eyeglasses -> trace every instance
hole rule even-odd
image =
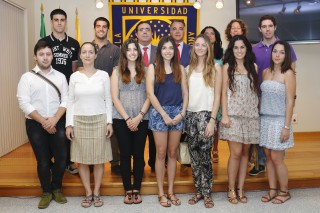
[[[149,28],[141,28],[137,31],[144,32],[142,31],[150,32],[152,30]]]

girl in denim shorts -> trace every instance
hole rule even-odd
[[[153,132],[156,148],[156,160],[155,167],[159,193],[159,204],[165,207],[170,207],[171,204],[180,206],[181,202],[176,196],[173,191],[173,186],[176,169],[176,155],[184,123],[184,119],[188,102],[188,92],[185,73],[183,66],[180,65],[178,59],[178,51],[174,41],[171,37],[165,36],[160,41],[157,50],[155,64],[150,64],[148,68],[147,79],[147,94],[152,106],[150,110],[149,121],[149,127]],[[163,186],[165,170],[165,159],[167,153],[168,159],[167,169],[168,177],[168,196],[164,194]]]

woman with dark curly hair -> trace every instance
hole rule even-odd
[[[229,184],[228,197],[228,201],[233,204],[237,204],[238,202],[247,203],[247,197],[245,196],[243,188],[246,174],[250,144],[259,144],[259,132],[258,91],[258,82],[257,67],[255,63],[255,55],[253,54],[251,44],[244,35],[236,35],[231,40],[226,51],[224,58],[223,74],[222,93],[221,97],[222,105],[222,117],[219,138],[227,141],[229,146],[230,154],[228,162],[228,178]],[[235,184],[237,178],[237,187]]]
[[[111,79],[111,92],[114,105],[113,116],[113,122],[116,135],[119,144],[120,154],[120,163],[122,179],[125,192],[124,203],[127,204],[138,204],[142,202],[142,199],[140,193],[141,184],[145,165],[144,160],[144,151],[148,126],[148,113],[150,102],[146,95],[146,74],[139,45],[135,39],[130,38],[122,44],[119,61],[119,66],[115,67]],[[131,180],[131,156],[133,156],[133,184]]]
[[[222,62],[223,52],[221,37],[219,32],[218,31],[218,30],[211,26],[206,26],[201,32],[201,34],[205,34],[210,40],[211,45],[213,45],[213,50],[214,62],[220,64],[221,68],[223,64]]]
[[[225,31],[225,37],[227,41],[230,41],[233,36],[238,35],[243,35],[247,37],[248,35],[248,28],[244,21],[240,19],[235,19],[231,20],[227,26],[227,27]]]

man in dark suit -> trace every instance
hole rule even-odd
[[[177,46],[180,58],[180,64],[184,66],[185,67],[189,65],[190,57],[191,46],[183,42],[183,40],[185,33],[185,24],[183,20],[173,20],[170,27],[170,33],[171,37],[175,40],[176,46]]]
[[[154,63],[156,55],[157,47],[151,44],[152,37],[153,33],[152,26],[146,21],[141,21],[136,27],[135,31],[136,31],[137,40],[139,44],[142,54],[142,56],[146,69],[150,64]],[[148,130],[149,151],[149,157],[148,164],[151,168],[151,172],[155,172],[155,161],[156,151],[154,139],[153,134],[151,130]]]

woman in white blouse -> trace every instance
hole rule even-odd
[[[112,104],[110,90],[110,80],[107,72],[101,70],[97,70],[94,66],[94,61],[97,53],[93,44],[89,42],[85,42],[81,47],[80,52],[80,57],[83,62],[83,70],[73,73],[70,78],[69,89],[69,95],[67,108],[66,131],[67,138],[72,141],[71,148],[71,160],[78,163],[80,177],[85,189],[86,195],[81,204],[84,208],[93,205],[96,207],[102,206],[103,202],[100,196],[100,188],[104,172],[104,163],[112,159],[111,145],[109,138],[112,134]],[[90,174],[89,165],[94,165],[94,180],[95,184],[93,192],[90,185]]]

